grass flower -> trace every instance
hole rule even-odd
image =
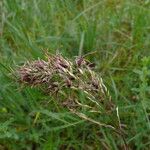
[[[95,113],[106,113],[112,110],[113,106],[109,92],[104,84],[102,79],[99,74],[94,71],[95,64],[90,62],[82,57],[76,57],[76,59],[72,61],[65,58],[62,55],[58,54],[56,55],[49,55],[46,60],[38,60],[27,62],[17,70],[18,80],[22,83],[27,84],[32,87],[37,86],[42,87],[46,93],[48,93],[52,96],[57,100],[59,96],[60,105],[68,108],[72,112],[78,115],[79,117],[84,116],[83,119],[87,118],[87,120],[93,120],[88,117]],[[83,109],[89,113],[89,116],[84,115],[82,113]],[[80,98],[80,95],[84,95],[83,98]],[[96,120],[91,122],[97,122]]]

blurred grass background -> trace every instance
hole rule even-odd
[[[28,150],[32,149],[55,150],[59,149],[66,150],[78,150],[83,149],[91,150],[102,149],[107,150],[112,149],[116,150],[122,149],[122,140],[111,132],[109,129],[100,128],[75,116],[63,110],[58,110],[56,103],[37,89],[32,89],[28,87],[22,88],[15,82],[10,75],[11,68],[15,69],[16,66],[21,64],[28,60],[33,60],[39,58],[44,58],[45,52],[55,53],[58,49],[65,57],[72,58],[80,54],[85,54],[96,51],[96,53],[87,57],[97,64],[97,71],[101,73],[107,86],[111,93],[113,100],[118,107],[121,121],[124,125],[125,139],[130,149],[145,150],[150,150],[150,56],[150,0],[31,0],[1,0],[0,3],[0,149],[17,150]],[[47,101],[51,102],[47,105]]]

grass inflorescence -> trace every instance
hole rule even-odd
[[[16,71],[18,77],[18,81],[25,84],[29,85],[33,87],[39,86],[43,91],[43,92],[48,94],[54,97],[53,99],[58,100],[59,102],[70,110],[78,114],[76,111],[80,108],[80,110],[87,109],[92,113],[98,113],[100,114],[105,112],[106,113],[114,109],[109,92],[104,84],[102,79],[99,74],[94,71],[95,64],[90,62],[82,57],[77,57],[73,62],[63,57],[59,54],[55,55],[51,55],[47,56],[47,61],[43,60],[38,60],[27,62]],[[78,92],[84,94],[84,101],[80,97]],[[109,126],[113,129],[114,127]],[[87,116],[84,114],[85,118]]]

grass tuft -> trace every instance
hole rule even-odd
[[[72,1],[64,0],[55,1],[39,0],[28,1],[22,0],[1,0],[0,3],[0,149],[18,150],[23,149],[42,149],[46,150],[55,149],[71,149],[75,150],[86,149],[125,149],[125,144],[119,134],[118,134],[111,129],[98,126],[93,121],[109,124],[117,129],[121,129],[128,149],[146,150],[150,150],[150,122],[149,124],[150,104],[149,102],[150,96],[150,70],[149,66],[150,58],[150,44],[149,40],[150,22],[150,4],[149,0],[144,1],[134,0],[76,0]],[[57,101],[54,96],[45,94],[42,90],[48,85],[37,86],[33,88],[24,85],[20,86],[16,79],[17,74],[9,74],[18,66],[22,66],[25,62],[30,61],[24,67],[33,67],[34,63],[42,65],[49,62],[45,57],[46,52],[54,54],[60,51],[64,59],[72,63],[74,69],[75,60],[74,56],[86,56],[83,58],[97,65],[93,73],[100,74],[104,81],[104,84],[109,90],[115,108],[110,115],[100,114],[94,111],[88,113],[89,99],[87,101],[88,93],[66,87]],[[67,107],[60,105],[61,99],[67,97],[73,90],[74,97],[78,97],[80,101],[74,101],[78,106],[78,112],[69,111]],[[79,80],[81,84],[89,80],[90,72],[88,76],[82,77]],[[66,80],[58,75],[55,80],[59,79],[59,84],[61,84],[61,79],[66,86]],[[107,112],[103,103],[98,111]],[[36,83],[33,79],[29,78],[31,83]],[[91,100],[90,105],[97,107]],[[74,86],[75,81],[71,81]],[[23,76],[21,81],[26,77]],[[97,97],[94,93],[92,96]]]

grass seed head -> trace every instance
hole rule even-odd
[[[68,104],[68,108],[70,105],[70,103],[74,103],[78,102],[74,99],[79,99],[79,93],[82,91],[87,99],[85,102],[85,105],[82,105],[79,101],[76,105],[81,104],[80,106],[83,106],[95,107],[94,105],[104,101],[109,101],[110,104],[110,99],[108,100],[108,97],[110,97],[109,92],[107,92],[107,89],[98,73],[96,73],[93,69],[95,66],[95,64],[90,62],[86,60],[82,57],[78,57],[74,60],[72,61],[65,58],[61,55],[59,54],[57,55],[52,55],[48,56],[47,60],[37,60],[25,63],[24,65],[19,68],[17,72],[19,77],[19,80],[23,83],[25,83],[31,86],[40,86],[45,87],[45,91],[49,92],[49,94],[53,94],[55,93],[59,94],[59,97],[63,97],[62,99],[64,99],[62,103]],[[72,102],[68,103],[68,99],[66,103],[64,101],[69,98]],[[65,91],[67,90],[65,89],[70,90],[69,94]],[[66,96],[64,97],[64,92]],[[94,102],[95,104],[92,103]],[[63,92],[63,96],[62,95]]]

